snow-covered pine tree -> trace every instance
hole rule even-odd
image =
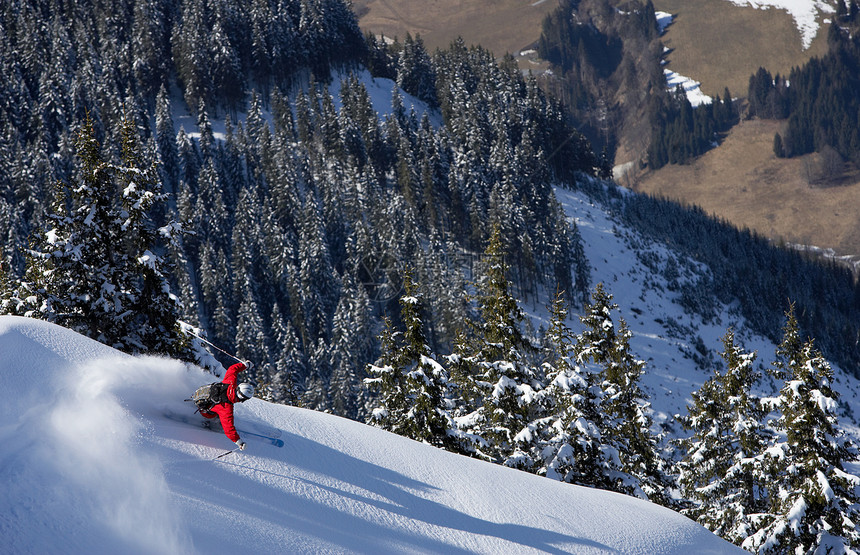
[[[344,279],[341,296],[333,317],[330,345],[330,365],[332,373],[330,381],[329,392],[335,414],[354,419],[361,417],[364,395],[362,389],[362,381],[365,374],[365,361],[372,360],[372,345],[369,339],[372,335],[370,327],[371,304],[364,287],[356,283],[352,276],[347,275]]]
[[[163,193],[156,162],[146,165],[137,127],[134,121],[126,117],[121,124],[122,148],[122,164],[113,168],[121,194],[120,215],[125,218],[117,231],[125,252],[128,294],[132,301],[129,314],[123,314],[119,306],[115,307],[116,314],[126,324],[125,343],[131,351],[166,354],[177,357],[192,358],[190,347],[178,323],[181,313],[181,306],[176,296],[171,293],[168,277],[174,270],[167,252],[170,247],[175,247],[183,232],[182,226],[174,221],[167,221],[161,228],[155,225],[152,214],[161,213],[168,194]]]
[[[860,518],[860,477],[848,473],[844,463],[858,460],[858,449],[839,427],[837,416],[838,408],[838,395],[831,387],[833,375],[829,364],[815,347],[813,340],[801,341],[793,304],[789,309],[782,342],[777,350],[777,368],[789,374],[779,396],[780,416],[776,428],[785,435],[783,440],[766,451],[773,465],[771,476],[774,486],[772,519],[744,542],[742,547],[762,553],[855,553],[854,548],[860,546],[860,531],[856,528]]]
[[[620,471],[620,461],[613,451],[604,449],[601,432],[601,416],[598,405],[601,391],[596,381],[599,374],[588,372],[576,364],[574,350],[577,337],[566,324],[568,312],[565,292],[558,292],[550,307],[551,321],[544,339],[545,358],[544,369],[548,386],[538,394],[546,415],[533,422],[527,432],[537,437],[532,440],[533,457],[537,462],[536,472],[547,477],[574,484],[603,488],[608,488],[610,484],[608,477]]]
[[[601,434],[606,447],[615,450],[622,464],[620,472],[610,478],[613,490],[648,499],[654,502],[669,504],[671,497],[668,493],[671,483],[656,437],[651,432],[652,421],[646,395],[638,385],[646,363],[635,358],[630,351],[629,342],[632,335],[622,317],[617,328],[612,318],[612,311],[618,308],[601,284],[597,285],[589,303],[580,319],[584,329],[579,337],[575,350],[579,364],[595,364],[602,378],[600,409],[603,414]]]
[[[472,445],[468,449],[481,458],[523,469],[530,469],[532,462],[516,438],[540,412],[536,394],[544,388],[540,369],[529,360],[535,349],[522,333],[521,328],[525,316],[511,292],[511,285],[507,278],[508,266],[505,262],[500,227],[495,225],[485,252],[486,270],[479,283],[477,301],[481,317],[481,322],[469,322],[473,332],[469,339],[458,341],[452,359],[465,398],[473,403],[461,411],[462,415],[456,418],[457,425],[464,438],[472,438]]]
[[[368,372],[372,377],[365,380],[366,385],[379,391],[378,404],[372,411],[368,422],[403,436],[442,447],[450,447],[453,423],[448,410],[446,394],[448,375],[427,344],[421,317],[423,301],[408,271],[404,275],[404,294],[400,299],[401,315],[404,331],[395,330],[390,321],[386,320],[386,328],[381,337],[382,353],[376,364],[369,365]]]
[[[419,34],[414,38],[408,32],[397,63],[397,84],[405,91],[424,101],[433,108],[439,105],[436,94],[436,77],[435,70]]]
[[[80,177],[67,184],[60,184],[52,212],[46,215],[48,230],[36,236],[29,255],[27,276],[17,292],[5,295],[3,312],[42,318],[70,328],[104,343],[129,352],[149,352],[191,357],[178,326],[179,305],[171,294],[165,274],[166,261],[156,252],[180,230],[174,223],[157,230],[149,218],[153,205],[164,200],[157,177],[155,164],[145,167],[135,124],[127,118],[122,122],[122,162],[117,164],[104,161],[91,118],[87,117],[78,137],[77,146],[81,162]]]
[[[734,332],[729,329],[723,339],[724,350],[721,354],[726,366],[724,374],[717,373],[692,395],[694,403],[690,408],[686,423],[694,434],[682,442],[687,454],[679,464],[680,476],[679,480],[685,497],[692,500],[696,505],[683,512],[721,537],[740,545],[749,534],[754,524],[749,516],[769,511],[768,486],[761,472],[762,461],[760,455],[769,438],[762,424],[766,411],[760,400],[750,392],[761,376],[754,369],[755,353],[747,353],[735,344]]]
[[[306,370],[299,340],[291,323],[283,317],[279,305],[275,303],[272,310],[271,318],[273,334],[272,354],[269,358],[274,358],[274,368],[271,375],[271,383],[263,384],[263,389],[268,399],[274,402],[292,405],[298,405],[301,395],[301,391],[299,387],[300,380],[305,376]]]

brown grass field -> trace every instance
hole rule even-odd
[[[655,9],[675,15],[673,22],[667,29],[663,37],[664,45],[673,50],[667,54],[668,68],[701,82],[703,92],[710,95],[721,94],[727,86],[734,97],[746,97],[749,78],[760,67],[765,67],[773,74],[787,75],[793,67],[801,65],[811,57],[826,53],[826,27],[822,27],[809,49],[803,51],[800,36],[790,15],[785,11],[773,9],[761,10],[748,7],[738,7],[725,0],[654,0]]]
[[[772,239],[833,249],[840,255],[860,255],[860,177],[850,169],[830,186],[808,185],[806,167],[817,164],[818,154],[787,160],[775,158],[772,149],[774,133],[780,131],[781,122],[750,120],[736,126],[720,147],[704,155],[690,165],[670,165],[642,177],[634,186],[636,190],[700,206],[707,212],[728,221],[741,228],[748,228]]]
[[[500,57],[506,53],[514,54],[532,45],[540,36],[542,19],[559,5],[557,0],[355,0],[353,4],[355,12],[359,15],[359,24],[363,30],[402,40],[408,31],[413,36],[419,34],[430,52],[438,48],[446,48],[458,37],[462,37],[467,45],[481,45]]]

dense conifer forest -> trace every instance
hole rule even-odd
[[[5,312],[45,316],[132,352],[180,352],[179,346],[117,339],[110,330],[129,327],[129,310],[144,298],[144,291],[173,291],[182,303],[164,303],[166,312],[206,331],[213,342],[258,363],[253,377],[272,399],[358,416],[364,367],[376,357],[382,314],[397,314],[397,297],[407,265],[433,290],[431,340],[438,345],[451,344],[467,310],[464,269],[482,253],[492,222],[500,225],[521,299],[536,295],[539,287],[558,288],[584,299],[589,283],[576,229],[568,224],[552,193],[551,183],[595,170],[596,162],[587,141],[571,126],[560,105],[548,97],[508,59],[497,62],[489,52],[459,43],[431,56],[417,37],[389,47],[361,34],[351,11],[340,0],[229,1],[215,0],[144,0],[107,3],[52,0],[5,2],[0,15],[0,62],[9,78],[2,81],[0,225],[4,234]],[[362,82],[352,72],[365,64],[442,114],[416,113],[393,87],[391,114],[377,115]],[[131,220],[144,222],[147,233],[100,247],[87,241],[92,207],[98,205],[103,239],[121,237]],[[129,219],[128,190],[143,190],[148,183],[146,216]],[[130,261],[125,266],[93,267],[89,249]],[[68,284],[104,278],[98,301]],[[164,282],[130,278],[145,261]],[[196,129],[177,128],[173,114],[192,112]],[[123,177],[158,162],[156,174],[136,180]],[[329,93],[330,75],[341,81],[337,100]],[[225,119],[224,134],[216,136],[211,122]],[[124,300],[113,293],[121,290],[139,291]],[[86,318],[67,318],[68,313],[85,312]],[[130,147],[134,159],[121,160]]]
[[[114,193],[105,216],[125,231],[123,217],[139,227],[123,243],[126,267],[112,278],[115,291],[130,287],[128,273],[150,276],[132,286],[142,291],[129,300],[104,301],[101,306],[146,305],[201,328],[218,344],[260,362],[255,379],[269,388],[271,398],[359,416],[364,368],[378,354],[382,314],[398,320],[397,298],[407,267],[431,291],[428,337],[434,348],[452,345],[474,305],[464,295],[493,226],[498,223],[517,298],[535,300],[540,288],[562,290],[579,305],[588,297],[589,271],[575,226],[568,224],[552,195],[551,184],[582,187],[589,182],[576,177],[605,171],[606,158],[596,157],[561,105],[541,90],[536,79],[520,74],[511,56],[496,60],[490,52],[458,42],[431,55],[417,36],[392,45],[361,34],[348,7],[332,0],[263,2],[146,0],[110,4],[48,0],[7,2],[2,10],[2,66],[12,78],[3,81],[0,215],[6,312],[62,314],[83,308],[58,309],[58,295],[71,296],[58,282],[61,264],[70,283],[96,271],[76,257],[90,204],[81,185],[94,182]],[[846,271],[812,263],[676,205],[632,196],[621,211],[630,223],[708,263],[713,275],[702,279],[703,291],[713,282],[719,300],[741,299],[741,309],[758,331],[775,338],[787,300],[797,301],[801,322],[827,355],[855,369],[857,290]],[[132,351],[181,352],[180,346],[139,339],[128,341],[104,331],[129,317],[118,308],[103,308],[102,314],[74,327]],[[394,88],[390,115],[377,115],[356,71],[364,66],[439,112],[415,113]],[[146,214],[129,218],[129,171],[146,173],[136,183]],[[690,306],[706,314],[711,298],[690,290],[686,295]],[[192,130],[175,124],[173,115],[191,112],[197,120]],[[560,49],[559,60],[588,74],[571,51]],[[331,70],[339,70],[339,99],[329,93]],[[585,53],[598,37],[593,29],[580,39]],[[56,259],[58,232],[68,254]],[[101,176],[87,171],[102,164],[113,169]],[[224,121],[224,134],[214,135],[213,120]],[[169,286],[175,298],[153,295]],[[52,284],[39,276],[54,268]],[[603,187],[589,188],[592,195],[605,196]],[[643,38],[656,36],[641,22]],[[135,266],[147,259],[146,272]]]
[[[630,194],[607,182],[613,140],[599,118],[584,125],[604,132],[605,152],[598,158],[566,107],[513,61],[459,40],[431,54],[418,36],[391,44],[361,34],[348,4],[339,0],[13,0],[0,7],[0,66],[10,78],[0,83],[0,227],[3,238],[1,312],[49,319],[130,353],[153,353],[197,360],[182,326],[190,325],[226,350],[254,363],[249,375],[267,400],[336,412],[450,450],[559,480],[626,493],[672,507],[746,548],[857,545],[857,480],[842,465],[857,458],[857,450],[837,426],[838,404],[827,356],[857,373],[860,291],[850,271],[804,257],[675,204]],[[777,404],[766,404],[749,393],[758,377],[729,329],[715,374],[696,394],[684,423],[691,433],[673,459],[653,428],[647,396],[639,384],[646,365],[630,351],[631,332],[603,284],[592,284],[581,236],[554,196],[553,186],[578,188],[639,233],[703,264],[698,281],[678,285],[682,307],[708,321],[718,301],[734,306],[755,331],[780,342],[770,373],[784,384]],[[575,18],[549,17],[541,47],[564,71],[574,115],[613,100],[600,88],[623,75],[631,91],[648,80],[661,126],[655,133],[669,163],[692,157],[735,118],[729,93],[708,110],[693,110],[681,93],[668,94],[645,65],[631,65],[630,47],[654,48],[653,5],[633,2],[619,12],[605,2],[561,3]],[[547,329],[533,330],[520,302],[547,303],[546,291],[555,291]],[[367,86],[372,74],[391,86],[390,111],[376,112]],[[577,333],[570,326],[572,308],[582,307]],[[191,114],[195,123],[188,130],[174,119]]]

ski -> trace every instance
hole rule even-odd
[[[197,418],[194,418],[184,415],[168,412],[164,414],[167,419],[202,428],[218,433],[223,433],[219,427],[205,426],[211,422],[205,421],[198,422]],[[251,436],[266,440],[272,445],[281,448],[285,445],[284,441],[276,437],[257,433],[236,427],[236,430],[240,435]],[[276,431],[278,435],[281,433]]]

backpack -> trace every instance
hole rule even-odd
[[[199,387],[195,392],[191,399],[201,412],[210,410],[212,406],[228,401],[227,392],[228,388],[228,384],[220,382],[215,382]]]

